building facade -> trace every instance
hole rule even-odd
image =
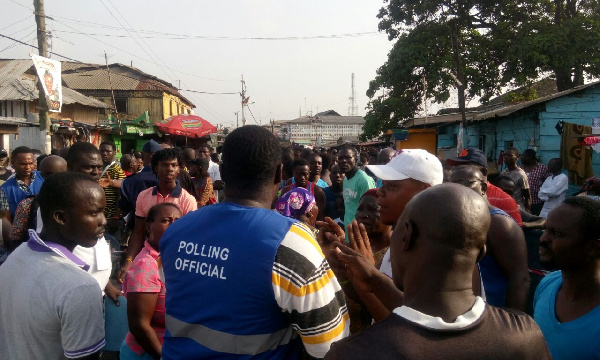
[[[303,145],[320,146],[327,143],[336,142],[340,137],[357,138],[361,134],[365,121],[363,117],[359,116],[342,116],[331,110],[325,112],[319,113],[314,116],[305,116],[292,120],[276,122],[279,127],[277,134],[280,139]]]

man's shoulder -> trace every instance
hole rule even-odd
[[[542,279],[537,287],[535,292],[535,296],[534,300],[545,294],[549,291],[552,291],[553,287],[562,284],[562,271],[555,271],[549,274],[548,274]]]

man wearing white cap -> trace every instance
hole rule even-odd
[[[383,181],[382,187],[378,189],[378,202],[381,221],[387,225],[395,226],[406,205],[415,195],[428,188],[443,183],[443,171],[442,164],[436,156],[422,149],[406,149],[397,151],[389,163],[385,165],[367,165],[368,169],[376,176]],[[389,249],[383,260],[380,270],[388,276],[392,277]]]
[[[395,226],[409,201],[418,194],[428,188],[443,183],[443,171],[442,164],[436,156],[421,149],[406,149],[397,151],[389,163],[385,165],[367,165],[368,169],[376,176],[383,181],[382,187],[378,189],[378,197],[379,213],[381,222],[386,225]],[[376,269],[373,263],[369,264],[368,256],[353,253],[355,261],[349,262],[344,261],[346,271],[356,274],[369,272],[370,276],[360,277],[355,276],[351,283],[355,291],[375,321],[380,321],[387,317],[394,308],[402,305],[403,294],[396,289],[392,281],[392,273],[389,249],[383,259],[380,270]],[[326,250],[326,255],[335,272],[345,271],[339,265],[339,258]],[[340,231],[333,230],[334,235],[323,234],[329,242],[337,236],[337,242],[341,243]],[[352,253],[351,249],[335,244],[346,254]],[[350,224],[348,231],[355,234],[354,225]],[[364,288],[372,288],[372,292],[363,292]]]

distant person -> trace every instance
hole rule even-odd
[[[540,240],[539,252],[541,264],[549,269],[558,270],[546,276],[537,287],[534,299],[534,318],[541,329],[554,359],[600,359],[600,263],[600,202],[583,197],[570,197],[550,211],[545,223],[545,231]]]
[[[376,165],[385,165],[389,163],[395,154],[396,152],[395,150],[389,147],[382,149],[378,154],[376,159]],[[383,184],[382,180],[377,178],[376,179],[376,184],[377,188],[380,188]]]
[[[274,210],[286,217],[289,217],[297,220],[305,224],[314,232],[316,232],[315,225],[319,209],[318,208],[314,195],[304,188],[296,187],[281,196],[277,202]]]
[[[595,176],[586,180],[584,184],[581,188],[581,193],[577,196],[585,196],[595,200],[600,201],[600,176]]]
[[[455,184],[444,184],[422,191],[408,203],[394,230],[391,242],[392,263],[395,286],[404,292],[403,305],[395,308],[390,316],[358,334],[335,343],[325,359],[508,359],[552,359],[540,330],[530,317],[518,311],[498,308],[486,304],[482,298],[473,294],[472,283],[473,269],[478,261],[485,253],[486,238],[490,225],[490,218],[488,206],[482,197],[471,191]],[[349,277],[362,279],[365,287],[379,286],[375,279],[367,280],[372,274],[350,272]],[[350,263],[356,260],[356,254],[343,245],[338,245],[343,251],[337,254],[341,260]]]
[[[209,168],[208,172],[211,179],[213,183],[213,188],[216,192],[217,198],[217,203],[218,201],[219,193],[217,192],[223,190],[224,184],[221,178],[219,164],[212,161],[211,156],[212,152],[212,148],[208,144],[204,143],[198,149],[198,158],[203,158],[209,161]]]
[[[138,166],[136,158],[133,155],[129,154],[125,154],[121,156],[120,165],[124,172],[126,176],[129,176],[135,173],[137,173]]]
[[[209,164],[207,160],[203,158],[199,159],[190,160],[188,169],[190,176],[192,176],[195,188],[198,195],[198,199],[197,202],[199,207],[215,204],[217,201],[215,193],[213,189],[213,184],[208,172]]]
[[[281,151],[277,139],[264,127],[248,125],[230,132],[223,145],[222,162],[222,177],[226,184],[224,201],[189,214],[174,223],[164,234],[159,244],[166,285],[166,330],[162,352],[162,359],[299,359],[303,343],[308,355],[321,359],[333,343],[348,335],[348,316],[341,289],[316,243],[312,232],[298,221],[284,217],[269,209],[281,178]],[[197,335],[208,332],[210,336]]]
[[[357,151],[353,147],[347,146],[341,149],[338,155],[338,165],[341,171],[345,174],[345,178],[343,181],[343,192],[345,208],[344,219],[344,223],[346,227],[354,220],[361,196],[369,189],[375,188],[375,183],[373,179],[358,167]]]
[[[7,151],[4,149],[0,149],[0,180],[4,181],[8,180],[13,173],[13,171],[6,168],[9,164],[9,159]]]
[[[504,163],[508,167],[501,173],[511,177],[515,183],[515,188],[512,196],[520,207],[531,213],[531,197],[529,189],[529,184],[527,176],[524,170],[516,166],[519,155],[517,148],[509,148],[504,151],[503,159]]]
[[[331,177],[330,179],[331,171],[331,157],[330,155],[326,153],[321,154],[322,158],[322,162],[321,179],[329,186],[331,186]]]
[[[101,174],[102,184],[105,192],[107,205],[104,211],[107,219],[112,218],[116,210],[122,180],[125,179],[126,176],[119,164],[115,159],[116,151],[116,145],[111,141],[105,141],[100,144],[100,150],[104,168]]]
[[[325,217],[326,200],[324,192],[321,187],[310,181],[309,182],[310,174],[310,169],[309,162],[303,158],[300,158],[293,161],[293,171],[292,184],[288,185],[282,189],[281,193],[284,194],[294,188],[298,187],[307,189],[310,193],[314,195],[319,209],[318,219],[321,220]]]
[[[549,212],[566,198],[568,187],[568,177],[562,173],[562,162],[560,158],[552,158],[548,164],[548,169],[551,175],[545,180],[541,187],[538,195],[544,202],[540,215],[541,217],[546,218]]]
[[[190,162],[195,159],[196,159],[196,153],[194,149],[189,147],[184,149],[183,149],[180,154],[182,162],[184,168],[189,172],[190,166],[191,166]]]
[[[537,161],[536,155],[536,151],[532,149],[525,149],[521,155],[521,167],[527,176],[530,188],[531,202],[532,202],[531,211],[532,215],[539,215],[543,205],[543,201],[538,197],[538,193],[544,181],[550,174],[547,166]]]
[[[12,151],[11,158],[11,162],[14,172],[14,177],[10,178],[0,186],[0,211],[1,217],[11,222],[14,217],[18,204],[28,196],[38,194],[42,185],[44,180],[39,172],[34,170],[34,157],[33,152],[30,148],[23,146],[19,146]]]
[[[309,164],[309,180],[317,185],[323,189],[329,185],[321,179],[321,173],[323,169],[323,161],[321,155],[315,153],[311,153],[308,158]]]
[[[334,220],[339,218],[342,222],[344,217],[343,181],[346,175],[340,170],[338,165],[331,166],[331,172],[330,176],[332,185],[323,190],[325,194],[326,202],[325,216],[329,217]]]
[[[477,167],[484,176],[487,183],[487,189],[486,196],[490,204],[505,211],[521,226],[522,224],[522,219],[516,201],[496,186],[487,181],[488,171],[488,165],[486,156],[480,149],[468,148],[461,151],[461,152],[457,158],[447,159],[446,163],[451,166],[466,165],[471,165]]]
[[[0,359],[53,359],[80,358],[97,359],[105,341],[102,295],[97,282],[86,271],[90,265],[72,253],[77,245],[91,249],[102,236],[106,223],[103,212],[105,204],[104,193],[97,181],[86,175],[70,172],[62,172],[49,177],[42,186],[37,198],[40,206],[44,229],[39,235],[33,230],[29,232],[30,237],[26,244],[20,245],[0,268],[0,330]],[[23,264],[35,264],[25,268]]]

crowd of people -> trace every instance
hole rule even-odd
[[[492,175],[486,155],[478,149],[466,149],[444,163],[424,149],[384,150],[362,154],[350,145],[332,149],[283,149],[271,133],[260,126],[244,126],[231,132],[217,153],[209,145],[180,149],[151,140],[137,153],[123,154],[118,161],[116,144],[79,142],[45,157],[24,146],[0,153],[0,189],[0,359],[109,358],[116,355],[123,359],[435,359],[591,359],[600,358],[600,183],[598,178],[589,179],[578,196],[567,197],[568,182],[559,159],[552,159],[547,166],[539,163],[533,150],[506,149],[502,158],[507,169]],[[545,229],[534,254],[528,247],[524,230]],[[545,276],[537,286],[531,285],[531,272]],[[532,256],[542,263],[541,269],[531,269]]]

